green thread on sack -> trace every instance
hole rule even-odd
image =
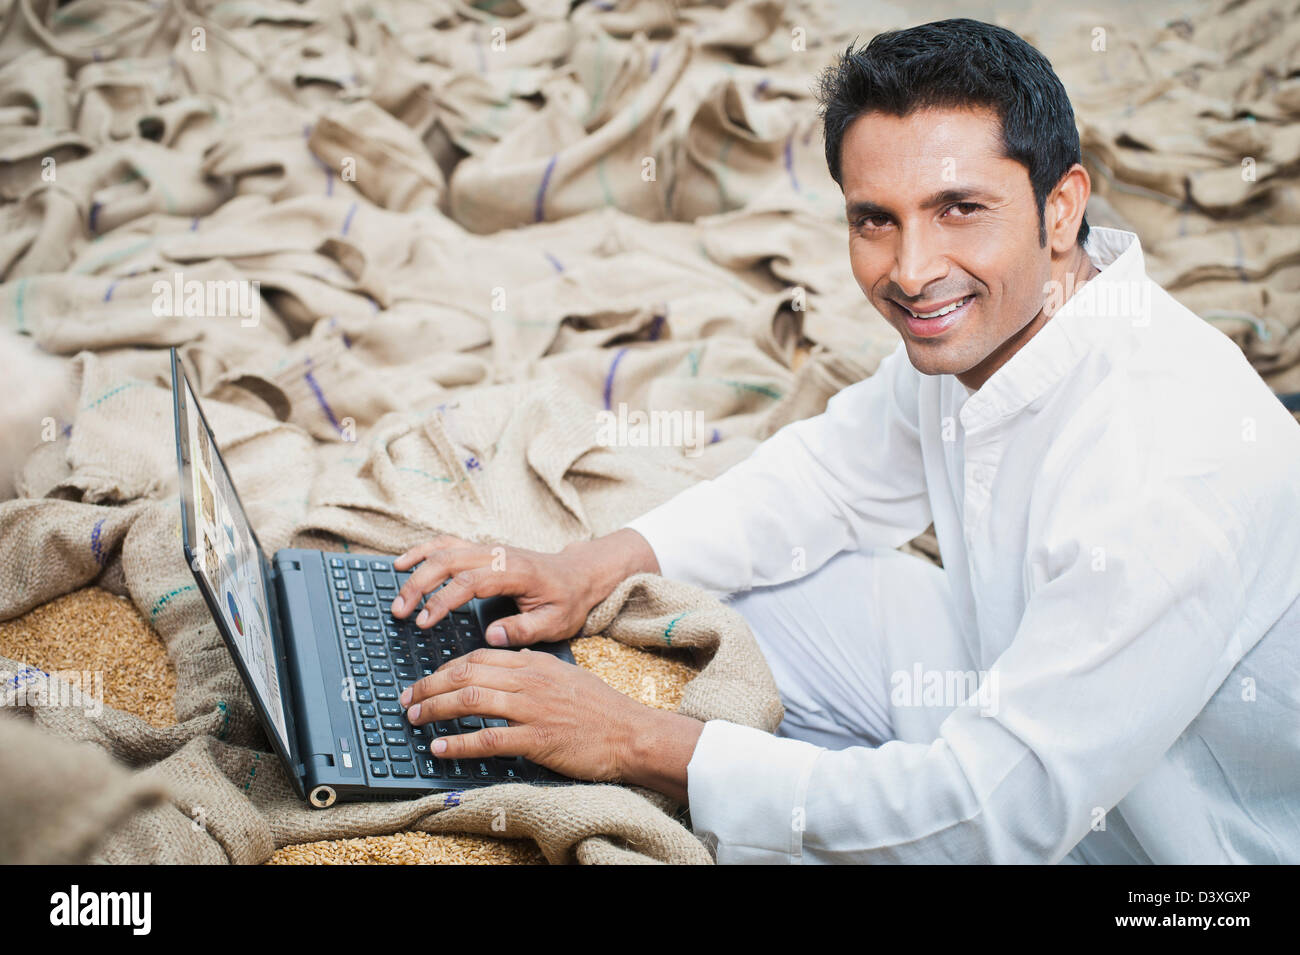
[[[407,467],[397,467],[398,471],[418,474],[432,481],[442,483],[453,483],[452,479],[448,477],[442,477],[436,476],[426,471],[420,469]]]
[[[584,119],[584,126],[595,116],[602,102],[605,91],[603,82],[604,64],[604,57],[607,34],[602,30],[597,32],[596,67],[594,83],[596,91],[589,108]]]
[[[249,777],[242,790],[247,793],[250,788],[256,773],[257,765],[261,758],[261,754],[254,751],[253,756],[254,761],[249,772]]]
[[[688,361],[691,367],[691,377],[694,377],[698,376],[699,366],[699,349],[692,349],[687,356]]]
[[[93,18],[83,16],[78,14],[55,11],[51,18],[53,24],[60,26],[66,26],[86,28],[101,34],[105,32],[105,27]]]
[[[671,646],[671,634],[676,625],[680,620],[695,611],[686,611],[673,619],[666,628],[663,635],[667,645]]]
[[[606,168],[606,157],[602,156],[597,164],[598,181],[604,194],[604,199],[606,207],[616,205],[616,201],[608,180]]]
[[[195,585],[191,584],[173,590],[164,594],[155,602],[150,611],[150,615],[151,619],[173,598],[184,592],[196,590]]]
[[[26,290],[29,278],[22,278],[17,283],[15,294],[15,308],[17,328],[20,332],[24,331],[26,327],[25,312],[25,300]]]
[[[106,255],[96,260],[88,266],[80,267],[71,271],[80,274],[94,273],[100,266],[112,263],[149,248],[154,245],[156,239],[151,238],[131,245],[127,247]]]
[[[716,379],[720,382],[741,391],[746,391],[756,393],[775,400],[779,400],[783,395],[780,391],[770,386],[737,381],[728,379]]]
[[[94,410],[105,401],[114,396],[124,391],[143,386],[144,382],[134,379],[128,381],[109,390],[83,408],[83,410]]]
[[[218,710],[223,714],[223,722],[220,730],[217,736],[218,740],[225,740],[229,729],[229,712],[227,704],[224,700],[219,700],[217,703]]]

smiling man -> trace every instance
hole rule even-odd
[[[419,617],[425,626],[471,595],[515,594],[521,612],[489,630],[490,642],[520,646],[577,633],[590,609],[630,573],[651,570],[724,594],[749,622],[774,674],[786,712],[777,734],[645,708],[550,655],[483,650],[445,666],[403,694],[415,723],[476,713],[506,718],[510,726],[446,740],[442,756],[520,754],[571,775],[644,784],[688,801],[693,825],[724,862],[1300,862],[1300,429],[1231,342],[1148,280],[1136,235],[1086,225],[1090,187],[1067,94],[1044,57],[1008,30],[968,20],[949,20],[882,35],[846,53],[821,81],[828,165],[846,196],[849,264],[862,291],[900,334],[901,344],[870,378],[841,391],[822,415],[787,426],[719,478],[699,484],[612,535],[546,555],[508,549],[505,571],[493,570],[493,548],[442,538],[402,556],[400,567],[422,562],[392,608],[400,617],[449,576]],[[934,523],[943,570],[895,549]]]

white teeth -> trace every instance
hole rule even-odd
[[[927,319],[939,317],[947,314],[964,305],[970,300],[971,296],[967,297],[957,301],[941,309],[928,313],[917,313],[908,308],[908,311],[915,317],[923,319]]]

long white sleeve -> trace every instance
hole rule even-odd
[[[898,547],[924,530],[931,520],[917,424],[916,374],[901,345],[871,377],[834,395],[823,414],[787,425],[760,445],[752,455],[717,478],[697,484],[627,525],[645,536],[656,554],[663,576],[683,580],[719,594],[792,580],[813,571],[845,548]]]
[[[1150,434],[1116,420],[1091,447],[1093,454],[1064,463],[1059,473],[1039,484],[1029,502],[1031,538],[1025,570],[1031,596],[1011,643],[988,668],[988,695],[958,707],[943,722],[933,743],[899,742],[834,751],[718,721],[708,723],[687,771],[693,827],[716,846],[719,862],[1058,862],[1144,778],[1163,788],[1168,812],[1176,806],[1170,793],[1188,784],[1170,750],[1217,691],[1249,722],[1257,713],[1224,678],[1284,614],[1300,590],[1299,484],[1285,474],[1284,460],[1300,465],[1296,439],[1278,413],[1277,444],[1216,461],[1214,468],[1185,468]],[[1204,762],[1205,741],[1183,737],[1189,766]],[[743,779],[763,796],[737,798],[736,781]],[[1207,834],[1230,856],[1229,836],[1211,827]],[[1169,819],[1170,826],[1203,827],[1207,819]]]

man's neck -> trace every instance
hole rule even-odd
[[[1088,281],[1100,273],[1084,250],[1076,245],[1071,254],[1052,265],[1050,287],[1064,289],[1064,294],[1046,294],[1043,306],[1030,322],[1004,342],[980,364],[956,377],[968,389],[976,391],[1047,323],[1055,312]]]

